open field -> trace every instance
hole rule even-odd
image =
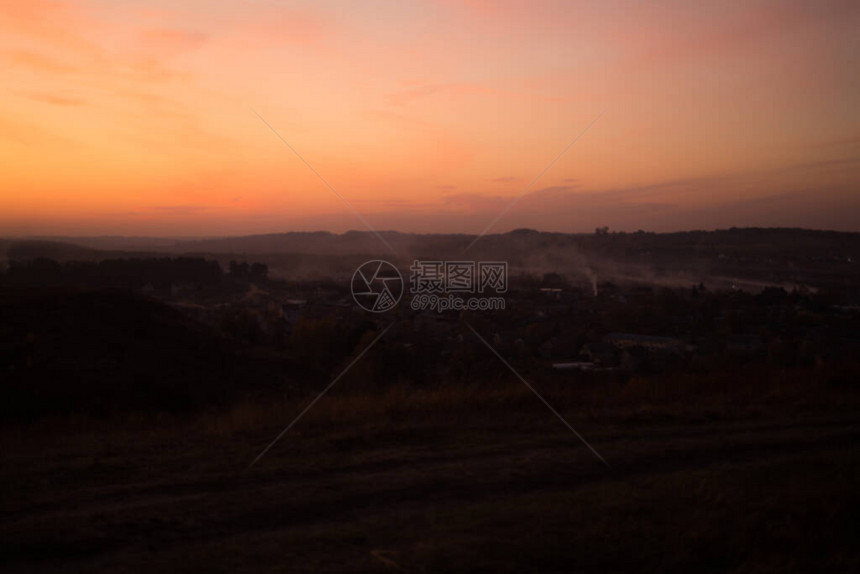
[[[67,571],[491,572],[722,571],[857,571],[860,557],[853,535],[860,519],[857,397],[846,392],[821,393],[812,402],[796,396],[739,401],[720,398],[608,406],[580,405],[551,388],[546,395],[611,465],[606,467],[524,388],[501,381],[496,392],[451,389],[358,395],[336,388],[253,468],[247,465],[301,408],[302,402],[239,405],[220,413],[103,421],[61,419],[2,431],[3,520],[0,529],[0,563],[4,572]]]

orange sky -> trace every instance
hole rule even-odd
[[[606,224],[614,229],[668,230],[741,226],[796,226],[860,231],[860,5],[855,0],[835,1],[477,1],[405,1],[149,0],[0,0],[0,235],[224,235],[322,229],[341,231],[364,226],[253,113],[258,112],[344,197],[379,230],[480,233],[600,112],[606,112],[493,229],[498,232],[523,227],[560,231],[589,231]]]

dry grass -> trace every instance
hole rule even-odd
[[[55,419],[1,432],[4,521],[0,525],[0,567],[4,572],[61,571],[127,572],[266,571],[299,572],[523,572],[856,571],[860,558],[850,534],[860,513],[856,484],[860,474],[856,396],[848,391],[809,392],[817,383],[800,377],[777,392],[767,384],[751,395],[727,392],[733,385],[711,387],[708,395],[691,393],[681,380],[642,380],[617,388],[572,388],[567,380],[540,380],[535,384],[613,466],[605,468],[520,382],[502,381],[428,388],[401,386],[370,393],[337,386],[253,469],[247,465],[313,396],[277,401],[247,401],[223,410],[189,416],[151,415],[102,420]]]
[[[534,378],[530,383],[559,410],[579,417],[609,419],[627,420],[631,416],[662,412],[679,416],[730,417],[760,408],[790,410],[818,407],[829,408],[852,403],[856,394],[852,389],[830,389],[815,371],[779,371],[757,368],[733,374],[719,373],[683,373],[650,377],[635,377],[623,384],[615,382],[604,384],[557,377]],[[528,416],[547,411],[529,389],[510,374],[500,380],[448,384],[424,387],[406,383],[369,391],[356,391],[349,388],[350,381],[345,380],[331,390],[302,420],[302,426],[308,428],[348,427],[369,422],[376,424],[398,424],[403,421],[425,424],[443,424],[473,421],[480,423],[516,413],[524,413]],[[282,427],[298,415],[316,395],[310,392],[305,396],[271,400],[242,401],[225,409],[199,415],[193,420],[207,433],[225,435]]]

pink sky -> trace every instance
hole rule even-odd
[[[492,231],[521,227],[576,232],[607,225],[614,229],[657,231],[738,226],[793,226],[860,231],[860,5],[856,1],[582,2],[471,1],[465,2],[198,0],[181,2],[0,0],[0,57],[4,76],[0,91],[0,235],[220,235],[323,229],[334,231],[363,228],[361,222],[254,114],[259,113],[345,198],[377,228],[405,231],[478,233],[521,193],[591,121],[604,114],[525,194]]]

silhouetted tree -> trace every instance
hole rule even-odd
[[[250,278],[258,280],[263,280],[267,279],[268,269],[268,265],[261,263],[253,263],[250,267]]]

